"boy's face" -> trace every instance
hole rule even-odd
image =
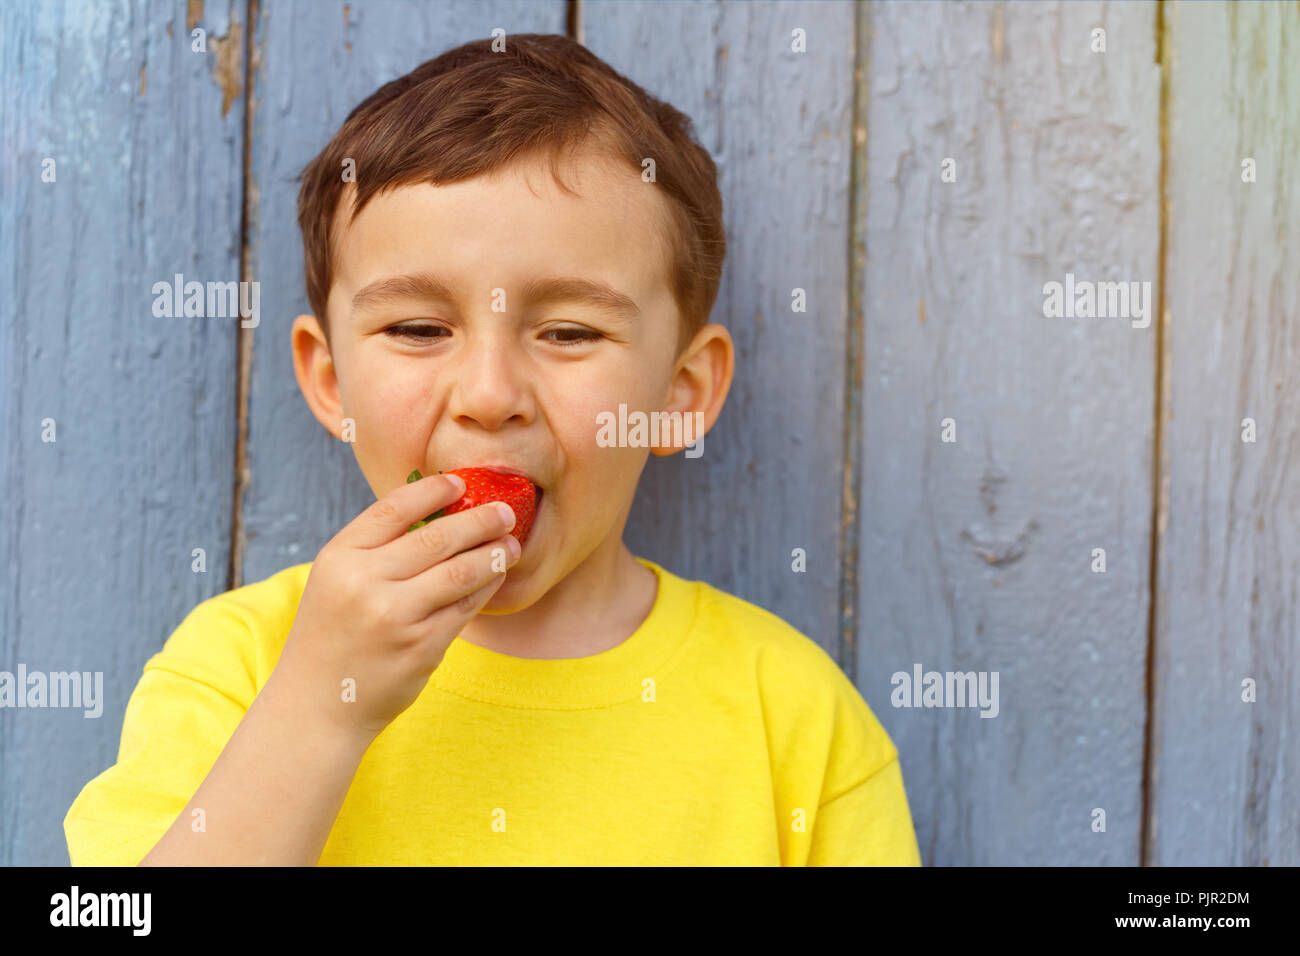
[[[495,466],[524,473],[542,490],[537,515],[520,559],[486,609],[503,614],[527,607],[586,560],[617,547],[648,448],[600,447],[596,441],[599,412],[703,411],[706,429],[716,419],[730,381],[731,343],[722,326],[708,325],[679,357],[674,352],[680,315],[668,285],[656,186],[602,156],[580,153],[563,173],[577,196],[562,191],[541,161],[517,164],[490,175],[444,186],[412,185],[376,195],[351,225],[336,217],[335,272],[328,299],[330,349],[312,316],[299,316],[293,331],[295,365],[304,394],[319,419],[338,438],[344,416],[355,421],[354,453],[377,498],[402,485],[413,467],[425,475],[467,466]],[[613,292],[602,304],[556,282],[548,292],[541,280],[584,280]]]

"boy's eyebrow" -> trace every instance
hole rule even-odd
[[[527,280],[517,292],[527,302],[582,301],[627,319],[639,317],[641,313],[634,300],[600,281],[579,277],[549,277]],[[454,298],[450,286],[433,273],[421,272],[389,277],[373,282],[359,291],[352,300],[352,314],[356,314],[385,302],[415,299],[438,299],[450,301]]]
[[[387,277],[368,284],[355,294],[351,308],[353,315],[389,301],[416,299],[440,299],[449,300],[453,298],[450,288],[434,274],[425,272]]]
[[[583,302],[619,316],[630,319],[640,317],[640,309],[631,298],[599,281],[578,277],[550,277],[526,281],[520,291],[526,302],[576,301]]]

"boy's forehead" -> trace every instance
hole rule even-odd
[[[634,169],[593,153],[577,155],[559,170],[571,193],[555,182],[546,160],[525,161],[470,179],[437,186],[423,182],[377,192],[349,225],[348,220],[356,189],[350,183],[336,211],[334,232],[336,247],[331,313],[336,292],[346,310],[353,295],[366,285],[396,275],[434,271],[448,283],[468,286],[467,295],[551,275],[585,277],[612,284],[637,301],[659,299],[668,287],[667,208],[654,183],[645,183]]]

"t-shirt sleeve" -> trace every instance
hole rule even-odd
[[[160,651],[147,662],[125,710],[117,762],[84,785],[63,821],[72,866],[135,866],[160,840],[194,795],[256,696],[256,679],[251,654],[251,631],[243,609],[219,596],[200,603],[177,628]]]
[[[781,865],[842,866],[920,866],[921,860],[899,762],[899,754],[889,734],[852,681],[822,647],[769,612],[750,613],[744,628],[763,641],[756,661],[770,761]]]
[[[886,764],[859,783],[819,805],[812,831],[807,866],[921,866],[921,860],[898,759],[895,755]]]
[[[882,723],[844,672],[828,659],[824,662],[830,675],[832,709],[830,741],[817,811],[810,828],[807,865],[840,866],[920,866],[919,850],[902,777],[898,751]]]

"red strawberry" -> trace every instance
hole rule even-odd
[[[442,514],[453,514],[493,501],[501,501],[511,507],[516,517],[516,522],[510,533],[522,546],[530,531],[535,515],[537,489],[531,481],[523,476],[504,474],[490,469],[477,467],[465,467],[442,473],[459,475],[465,483],[467,489],[462,497],[425,520],[429,520]],[[416,469],[408,478],[408,483],[421,477]],[[423,521],[412,527],[418,527]]]

